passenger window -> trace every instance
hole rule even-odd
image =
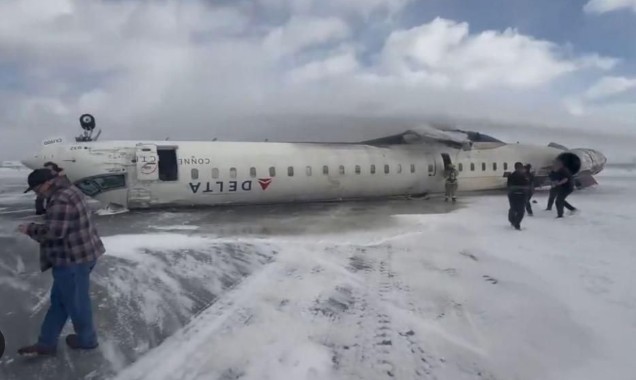
[[[497,171],[497,164],[496,162],[492,164],[493,168],[493,171]]]
[[[326,164],[324,167],[323,165],[323,173],[324,175],[328,175],[329,173],[329,168]]]
[[[276,176],[276,172],[275,167],[270,167],[269,170],[269,175],[270,177],[274,177]]]
[[[254,178],[257,176],[257,172],[255,167],[251,167],[250,170],[250,175],[253,179]]]
[[[486,162],[482,163],[482,171],[486,171],[486,163],[484,163]]]
[[[429,164],[428,167],[428,171],[429,173],[433,173],[434,171],[434,166],[431,164]]]
[[[504,162],[503,165],[504,170],[506,171],[508,170],[508,166],[507,162]]]
[[[344,175],[345,173],[345,167],[341,165],[339,167],[339,173],[340,175]]]
[[[375,174],[376,170],[376,169],[375,165],[371,165],[370,169],[370,173],[373,174]]]
[[[198,169],[194,168],[192,169],[191,170],[191,179],[195,180],[199,178],[199,174]]]
[[[361,174],[361,167],[358,165],[356,165],[355,168],[355,173],[357,174]]]
[[[416,167],[415,169],[415,164],[411,164],[410,168],[411,172],[411,173],[415,173],[416,169],[415,171]]]
[[[294,174],[294,168],[290,166],[289,168],[288,166],[288,176],[293,176]]]
[[[384,170],[385,174],[389,174],[390,170],[390,166],[386,164],[384,166]]]
[[[236,168],[230,168],[230,177],[232,178],[236,178],[237,176],[237,172]]]
[[[307,166],[306,169],[306,174],[307,176],[311,176],[312,174],[312,170],[311,166]]]
[[[475,164],[473,163],[470,164],[470,169],[471,171],[475,171]]]
[[[397,167],[397,172],[398,174],[402,173],[402,168],[401,164],[398,164]]]
[[[215,179],[219,178],[219,169],[217,168],[213,168],[212,171],[212,178]]]
[[[460,163],[458,165],[458,171],[461,171],[459,172],[463,171],[463,165],[464,164]]]

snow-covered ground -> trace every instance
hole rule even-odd
[[[312,207],[250,210],[242,209],[130,213],[97,218],[108,252],[93,276],[100,349],[90,353],[61,352],[57,358],[37,363],[22,363],[13,350],[35,338],[48,298],[50,276],[38,272],[36,246],[15,234],[15,224],[33,213],[32,195],[22,194],[27,172],[3,168],[0,173],[0,301],[3,305],[0,322],[10,348],[0,362],[0,378],[8,380],[70,378],[128,380],[139,379],[299,379],[459,379],[539,380],[635,379],[636,363],[630,356],[636,349],[636,249],[633,245],[636,205],[632,200],[636,171],[606,169],[599,178],[600,186],[573,194],[570,201],[582,211],[561,221],[544,210],[547,193],[538,193],[534,218],[526,217],[521,233],[507,224],[507,202],[504,195],[462,196],[460,207],[446,214],[438,199]]]
[[[260,379],[505,379],[534,380],[635,379],[636,363],[631,356],[636,349],[636,250],[634,240],[636,203],[632,200],[636,174],[611,169],[599,177],[600,187],[576,193],[570,199],[582,212],[557,221],[554,213],[544,211],[546,194],[538,194],[534,217],[525,217],[520,233],[508,226],[506,197],[499,195],[464,198],[467,206],[449,214],[415,215],[391,215],[392,222],[381,230],[299,235],[230,238],[237,244],[271,247],[273,258],[222,296],[175,334],[120,372],[116,379]],[[151,245],[158,250],[187,242],[192,250],[203,249],[220,237],[198,234],[183,241],[176,226],[171,232],[161,232],[130,247],[131,240],[121,236],[105,238],[111,254],[134,261],[139,258],[138,248]]]

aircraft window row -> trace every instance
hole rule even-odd
[[[193,167],[191,170],[190,176],[192,180],[199,180],[199,169]],[[220,176],[220,172],[219,168],[211,168],[211,174],[213,179],[218,179]],[[233,167],[229,169],[230,178],[236,179],[238,175],[238,170]],[[255,178],[257,177],[257,169],[254,167],[250,167],[249,172],[250,177]],[[269,177],[276,177],[276,167],[269,167]],[[346,170],[344,165],[340,165],[337,172],[341,175],[346,175]],[[287,175],[291,177],[294,176],[294,167],[291,166],[287,168]],[[312,166],[306,166],[306,176],[312,176]],[[355,165],[355,174],[362,174],[362,169],[360,165]],[[384,174],[390,174],[390,165],[384,164]],[[329,175],[329,168],[326,164],[321,171],[325,175]],[[372,164],[370,167],[370,174],[376,174],[376,165]],[[396,167],[396,171],[398,174],[402,173],[402,165],[398,164]],[[415,173],[416,169],[414,164],[410,164],[410,172]],[[433,166],[429,165],[429,171],[431,171]]]
[[[492,164],[492,168],[493,172],[498,170],[498,165],[495,161]],[[482,172],[487,170],[487,165],[484,161],[481,165]],[[458,171],[462,172],[464,168],[463,163],[459,163],[458,166]],[[475,163],[470,162],[470,171],[475,171]],[[504,161],[503,166],[503,170],[506,171],[508,170],[508,163]],[[433,172],[434,170],[430,164],[429,167],[429,172]]]
[[[117,174],[115,175],[104,175],[86,178],[80,180],[75,182],[75,186],[79,188],[84,194],[91,197],[102,192],[126,187],[125,175],[121,174]]]

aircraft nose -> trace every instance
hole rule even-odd
[[[21,160],[21,163],[28,168],[34,170],[39,167],[41,166],[41,160],[38,155],[33,155],[35,156],[28,157]]]

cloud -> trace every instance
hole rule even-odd
[[[631,78],[612,76],[605,76],[587,90],[584,95],[587,99],[594,100],[601,99],[620,94],[632,89],[636,88],[636,78]]]
[[[325,18],[301,17],[293,17],[283,26],[277,27],[273,30],[265,37],[264,44],[265,48],[277,55],[293,54],[308,47],[342,40],[349,36],[350,31],[348,26],[343,20],[333,17]]]
[[[276,9],[295,14],[332,14],[340,15],[344,14],[368,17],[375,12],[382,12],[391,15],[395,14],[402,10],[406,5],[415,0],[349,0],[345,1],[339,0],[258,0],[259,3],[263,5],[268,9]]]
[[[582,94],[578,96],[571,96],[564,100],[564,104],[570,113],[577,116],[586,116],[592,114],[614,120],[618,120],[628,125],[633,122],[636,112],[636,103],[633,97],[625,96],[632,90],[636,89],[636,78],[631,78],[619,76],[606,76],[601,78],[593,84]]]
[[[394,31],[389,37],[382,53],[383,66],[387,75],[400,77],[407,81],[421,81],[436,85],[454,85],[470,90],[476,90],[488,87],[501,87],[524,88],[542,86],[564,75],[585,67],[610,68],[615,64],[614,60],[597,56],[587,56],[573,61],[559,55],[559,48],[555,44],[523,35],[513,29],[508,29],[502,32],[486,31],[471,36],[468,23],[460,23],[450,20],[437,18],[431,22],[408,30]]]
[[[625,9],[630,9],[634,12],[636,12],[636,0],[589,0],[584,7],[584,11],[588,13],[597,14],[601,14],[620,10]]]
[[[299,139],[303,138],[331,140],[367,138],[330,117],[352,116],[363,126],[391,119],[390,125],[404,125],[396,120],[410,120],[438,115],[561,124],[575,121],[576,127],[592,126],[600,120],[589,114],[584,121],[573,119],[561,100],[570,95],[561,85],[563,80],[574,81],[611,70],[619,61],[596,54],[574,54],[567,48],[512,30],[471,32],[468,23],[438,18],[407,29],[388,23],[379,28],[365,20],[395,16],[408,4],[408,0],[274,0],[209,2],[196,0],[159,2],[96,0],[6,0],[0,3],[0,14],[10,14],[0,26],[0,68],[20,84],[0,88],[0,131],[13,139],[0,141],[0,152],[7,160],[36,147],[41,140],[52,135],[76,133],[77,119],[83,112],[93,113],[104,132],[101,138],[190,139]],[[621,128],[606,112],[602,123]],[[329,124],[310,124],[317,116],[329,119]]]
[[[355,73],[359,67],[358,61],[352,52],[347,52],[329,57],[323,60],[313,61],[305,65],[292,70],[287,76],[290,82],[296,84],[321,80],[329,77],[340,76]]]

